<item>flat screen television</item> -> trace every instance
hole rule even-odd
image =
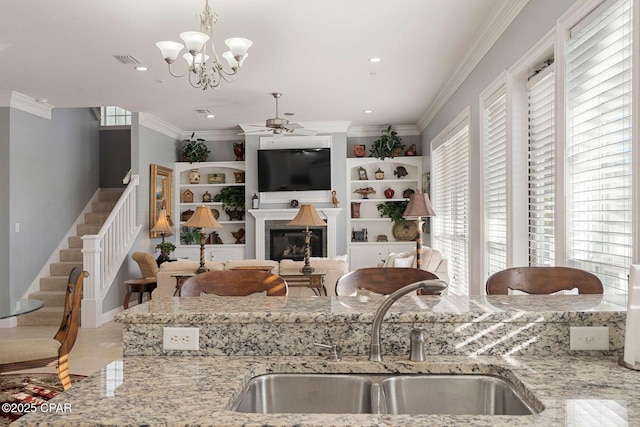
[[[258,150],[258,188],[260,192],[297,191],[331,190],[331,153],[330,148],[306,148],[304,149],[288,149]]]

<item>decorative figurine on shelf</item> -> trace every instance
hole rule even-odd
[[[376,180],[383,180],[384,178],[384,171],[383,171],[379,168],[375,171],[374,175]]]
[[[202,197],[202,201],[203,203],[207,203],[211,202],[212,198],[211,194],[207,191],[206,190]]]
[[[383,235],[378,235],[376,239],[377,242],[388,242],[388,239],[386,235],[382,234]]]
[[[237,231],[232,231],[231,233],[232,235],[236,240],[235,244],[244,244],[245,242],[245,230],[242,228],[241,228]]]
[[[354,193],[360,194],[364,196],[363,197],[364,199],[368,199],[368,195],[370,194],[374,194],[377,192],[371,187],[367,187],[363,188],[359,188],[354,191]]]
[[[236,184],[237,183],[244,183],[245,179],[245,173],[243,172],[234,172],[234,176]]]
[[[339,201],[336,194],[337,194],[335,190],[332,190],[331,193],[331,201],[335,209],[336,208],[337,208],[339,204]]]
[[[417,149],[416,144],[411,144],[405,153],[405,156],[416,156],[417,154]]]
[[[397,166],[394,172],[394,173],[399,179],[404,177],[408,175],[408,172],[405,167],[401,166]]]
[[[384,189],[384,194],[387,199],[390,199],[394,197],[395,191],[391,188],[390,187],[385,190]]]
[[[183,192],[183,203],[193,203],[193,193],[191,190],[187,189]]]
[[[245,148],[245,144],[246,143],[243,142],[239,143],[233,143],[233,147],[234,153],[236,156],[236,161],[244,161]]]

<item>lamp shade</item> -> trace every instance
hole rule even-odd
[[[320,218],[315,209],[314,205],[310,204],[303,204],[300,208],[298,213],[294,219],[288,223],[288,225],[295,226],[326,226],[327,224]]]
[[[161,209],[159,216],[156,223],[150,231],[159,233],[163,233],[165,236],[169,236],[173,234],[172,232],[173,230],[172,224],[169,218],[168,218],[166,209]]]
[[[435,212],[434,212],[432,207],[427,193],[412,193],[410,199],[410,200],[404,212],[403,216],[407,218],[416,217],[432,217],[436,216]]]
[[[222,227],[216,220],[213,215],[211,211],[208,207],[204,206],[197,206],[195,213],[191,217],[183,226],[189,227],[202,228],[217,228]]]

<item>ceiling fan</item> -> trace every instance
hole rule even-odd
[[[316,135],[317,131],[305,128],[301,125],[297,123],[291,123],[286,119],[278,117],[279,110],[278,107],[278,101],[282,94],[278,92],[274,92],[270,94],[275,98],[276,106],[276,113],[274,118],[270,118],[266,120],[265,125],[245,125],[249,127],[259,127],[260,129],[250,131],[246,131],[241,134],[244,134],[271,131],[274,138],[281,137],[286,134],[305,135]]]

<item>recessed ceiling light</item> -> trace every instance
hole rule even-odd
[[[213,114],[207,114],[206,117],[210,119],[214,118],[216,116]]]
[[[148,70],[147,67],[143,66],[139,66],[135,67],[135,70],[140,71],[146,71]]]
[[[368,60],[372,63],[378,63],[382,61],[383,60],[379,57],[373,57]]]
[[[362,111],[366,114],[370,114],[374,111],[370,110],[366,109],[368,110],[364,110]]]

